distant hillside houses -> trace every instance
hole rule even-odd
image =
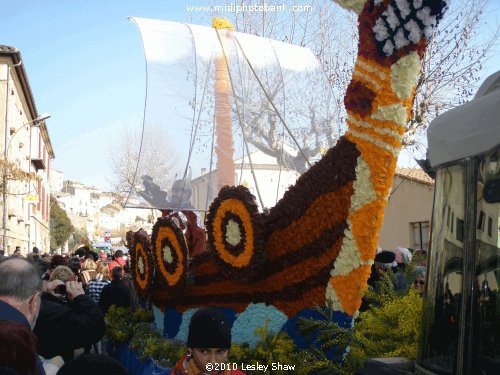
[[[123,209],[121,203],[126,198],[124,194],[120,194],[102,191],[93,186],[87,185],[77,181],[71,181],[67,180],[63,182],[61,191],[54,192],[57,201],[61,207],[67,214],[75,228],[85,231],[90,239],[97,240],[103,237],[107,230],[111,232],[112,237],[120,236],[124,238],[125,232],[131,229],[136,230],[142,228],[150,232],[157,217],[162,215],[159,211],[153,210],[130,208]]]

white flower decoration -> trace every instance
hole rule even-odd
[[[412,20],[410,20],[405,24],[404,28],[410,32],[408,39],[415,44],[416,44],[420,41],[421,37],[422,36],[421,31],[416,21]]]
[[[241,236],[241,232],[238,223],[231,219],[227,221],[226,229],[226,233],[225,237],[227,242],[231,245],[234,246],[238,245],[241,241],[242,240]]]
[[[394,51],[394,47],[393,43],[389,40],[387,40],[383,48],[384,53],[388,56],[392,55],[393,51]]]
[[[409,16],[411,12],[410,5],[407,0],[395,0],[397,7],[400,10],[401,16],[404,20],[405,19]]]
[[[164,246],[162,250],[163,260],[169,264],[173,262],[173,259],[172,252],[169,246]]]
[[[395,93],[403,100],[407,99],[411,94],[415,85],[417,82],[421,67],[421,60],[416,52],[412,52],[401,59],[391,67],[391,86]],[[403,116],[403,122],[405,117]]]
[[[180,228],[180,222],[178,218],[176,217],[172,217],[172,220],[176,226]]]
[[[361,13],[366,2],[366,0],[335,0],[336,3],[345,9],[354,11],[357,15],[361,14]]]
[[[389,34],[384,22],[384,21],[380,18],[376,20],[376,24],[373,28],[374,33],[375,31],[375,36],[376,40],[380,41],[384,41],[384,40],[389,38]]]
[[[400,27],[400,22],[397,16],[393,7],[389,6],[386,11],[385,11],[381,14],[386,17],[386,20],[392,30],[395,30],[399,25]]]
[[[144,261],[142,256],[140,256],[138,260],[138,267],[141,275],[143,275],[145,273],[144,270]]]
[[[387,120],[392,121],[398,124],[405,123],[407,114],[406,109],[401,103],[396,103],[391,105],[379,107],[375,113],[371,116],[374,118],[382,121]]]

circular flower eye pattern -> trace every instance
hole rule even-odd
[[[145,231],[139,231],[133,234],[131,253],[130,251],[131,259],[132,273],[133,279],[137,287],[138,294],[142,300],[146,300],[148,298],[153,281],[153,276],[154,272],[153,265],[153,260],[151,254],[149,237]]]
[[[184,235],[177,225],[170,218],[160,218],[153,227],[152,240],[155,262],[158,272],[158,280],[164,288],[178,287],[184,284],[188,250]]]
[[[243,186],[236,187],[224,187],[211,205],[207,218],[207,230],[210,244],[215,251],[216,258],[226,274],[238,273],[238,279],[248,280],[253,278],[257,266],[261,263],[263,258],[261,232],[258,224],[260,217],[254,196]]]

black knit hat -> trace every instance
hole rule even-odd
[[[221,312],[213,308],[204,308],[195,312],[190,320],[187,344],[188,348],[214,348],[229,349],[231,345],[231,328],[224,314]]]
[[[376,254],[374,261],[377,263],[389,266],[395,261],[395,253],[392,252],[387,250],[384,250]]]

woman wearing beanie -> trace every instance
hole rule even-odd
[[[224,375],[228,374],[235,375],[244,375],[243,372],[228,365],[228,360],[229,350],[231,346],[231,329],[225,316],[223,313],[213,308],[204,308],[195,312],[190,320],[187,345],[190,352],[179,360],[172,372],[171,375]]]

